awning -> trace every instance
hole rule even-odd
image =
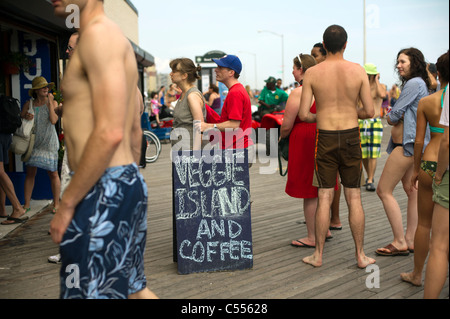
[[[137,62],[144,67],[149,67],[154,65],[155,64],[155,60],[153,56],[141,48],[132,41],[130,39],[130,43],[132,44],[136,57]]]

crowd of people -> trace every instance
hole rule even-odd
[[[65,97],[64,105],[58,105],[49,91],[54,84],[41,77],[34,78],[29,100],[24,104],[21,115],[23,119],[36,121],[36,141],[31,157],[26,163],[25,206],[19,204],[12,184],[5,172],[12,135],[0,134],[0,218],[7,218],[2,224],[22,223],[30,202],[37,167],[46,170],[51,180],[54,217],[49,228],[53,241],[60,246],[62,269],[72,264],[79,265],[80,277],[79,290],[65,286],[68,273],[61,271],[61,298],[157,298],[147,287],[143,257],[147,236],[147,187],[137,165],[140,159],[142,129],[152,115],[159,124],[161,111],[173,112],[172,145],[191,150],[201,149],[204,143],[201,136],[212,130],[220,131],[222,149],[246,148],[253,155],[254,143],[249,135],[252,119],[251,94],[239,81],[243,66],[238,56],[230,55],[214,60],[216,79],[227,87],[228,93],[219,111],[220,97],[214,84],[210,87],[207,100],[196,85],[202,69],[187,57],[170,61],[172,86],[166,91],[164,87],[150,96],[150,107],[145,107],[136,83],[138,79],[134,54],[128,41],[117,26],[105,16],[102,1],[87,0],[92,4],[81,9],[82,23],[79,32],[84,36],[68,48],[70,60],[62,82]],[[377,261],[364,253],[365,216],[361,200],[361,185],[368,191],[375,191],[382,202],[393,233],[393,241],[375,252],[380,256],[406,256],[414,252],[413,272],[400,274],[403,280],[417,286],[421,286],[425,259],[429,256],[425,279],[425,298],[438,298],[447,276],[449,235],[448,176],[448,88],[449,52],[444,53],[436,62],[436,77],[419,49],[411,48],[398,51],[396,68],[401,85],[390,90],[379,81],[380,75],[375,64],[358,65],[344,59],[348,36],[344,28],[334,24],[324,31],[323,43],[315,44],[310,54],[299,54],[293,58],[293,75],[298,87],[287,93],[277,86],[277,80],[270,76],[263,91],[259,94],[260,116],[284,108],[284,122],[280,131],[281,138],[289,137],[289,171],[285,190],[288,195],[302,200],[308,236],[291,242],[297,248],[313,248],[315,253],[303,259],[304,263],[317,267],[322,267],[326,240],[332,237],[330,230],[342,229],[338,212],[333,211],[342,189],[348,206],[350,226],[354,241],[357,266],[363,269]],[[62,112],[63,108],[67,161],[72,173],[63,193],[57,167],[59,146],[54,126]],[[387,160],[377,187],[374,177],[381,151],[383,132],[383,117],[392,127]],[[408,198],[407,227],[404,232],[401,210],[393,194],[394,189],[400,181]],[[58,2],[54,4],[56,16],[67,16],[64,5]],[[10,199],[14,211],[8,217],[5,208],[5,196]],[[112,259],[108,247],[113,244],[115,248]],[[103,42],[116,50],[103,50]],[[364,168],[367,174],[364,186],[362,180]],[[227,136],[231,128],[233,139]]]

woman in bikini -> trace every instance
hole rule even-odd
[[[416,136],[417,108],[420,100],[428,95],[429,79],[426,62],[422,53],[418,49],[411,48],[400,51],[397,56],[397,70],[402,84],[402,93],[387,117],[388,124],[393,125],[391,138],[387,150],[390,155],[386,163],[376,191],[382,201],[387,216],[392,228],[394,239],[391,244],[376,250],[377,255],[388,256],[407,255],[414,250],[414,238],[418,222],[417,203],[417,190],[410,187],[410,183],[414,168],[414,145]],[[393,194],[394,189],[401,180],[408,198],[407,213],[407,227],[405,233],[403,227],[402,212]]]
[[[405,281],[417,286],[422,286],[422,276],[425,260],[428,256],[430,241],[430,234],[432,222],[432,215],[434,206],[432,184],[434,176],[436,172],[438,155],[440,145],[444,130],[443,126],[439,124],[444,101],[444,97],[447,89],[449,69],[449,56],[448,52],[439,58],[437,64],[439,80],[443,89],[421,100],[419,103],[417,114],[417,128],[414,155],[414,172],[411,179],[411,188],[418,188],[418,224],[414,242],[415,251],[414,258],[414,270],[410,273],[402,273],[401,278]],[[422,151],[426,134],[427,124],[429,124],[431,133],[431,138],[422,156]]]

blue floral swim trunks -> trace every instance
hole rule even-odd
[[[60,297],[66,299],[126,299],[130,295],[143,290],[146,286],[146,279],[144,271],[144,255],[147,232],[147,202],[148,194],[146,184],[136,165],[109,168],[76,209],[74,217],[63,238],[60,248],[62,266],[60,274],[61,280],[60,284],[61,288]]]

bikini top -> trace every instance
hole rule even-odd
[[[430,132],[435,133],[439,133],[443,134],[444,132],[444,128],[440,128],[434,127],[430,125]],[[444,97],[446,93],[447,87],[444,90],[444,91],[441,98],[441,108],[443,108],[444,102]]]

